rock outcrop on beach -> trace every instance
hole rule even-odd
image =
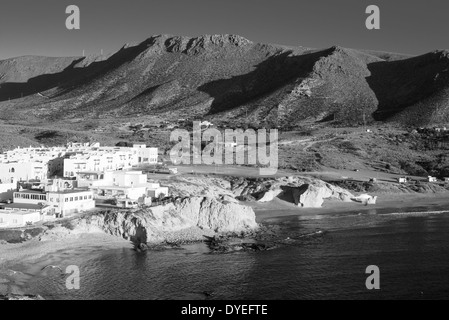
[[[189,177],[182,177],[172,181],[170,185],[170,189],[175,196],[204,196],[243,200],[253,199],[259,202],[264,203],[272,201],[277,198],[296,204],[298,206],[306,208],[320,207],[325,199],[331,199],[349,202],[354,196],[348,191],[344,189],[314,178],[292,176],[279,178],[255,178],[208,176],[193,176]]]
[[[212,235],[220,233],[241,233],[257,229],[258,225],[255,220],[255,213],[251,208],[234,202],[205,197],[194,197],[190,198],[178,199],[166,205],[136,210],[125,211],[121,210],[112,210],[98,213],[72,222],[73,229],[79,231],[99,229],[109,234],[131,240],[135,243],[157,243],[165,241],[191,241],[203,239],[203,235]]]
[[[242,199],[249,196],[253,197],[260,202],[269,202],[277,198],[293,203],[299,207],[310,208],[321,207],[325,199],[331,199],[349,202],[353,196],[350,192],[342,188],[330,184],[318,179],[303,177],[283,177],[285,178],[260,180],[261,179],[233,179],[231,182],[231,188],[235,196]]]

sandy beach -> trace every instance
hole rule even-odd
[[[133,247],[129,241],[102,233],[83,233],[79,234],[74,234],[58,239],[42,241],[35,239],[23,243],[15,244],[0,244],[0,295],[8,293],[19,294],[25,294],[22,289],[24,284],[44,267],[51,260],[60,253],[82,249],[88,251],[126,248],[131,250]]]
[[[263,203],[253,202],[249,204],[256,213],[257,221],[261,222],[266,219],[277,217],[296,215],[307,216],[336,214],[348,212],[359,212],[361,213],[369,211],[396,212],[401,212],[406,208],[413,208],[415,212],[419,208],[424,208],[426,211],[433,208],[437,210],[449,209],[449,194],[445,193],[439,194],[422,194],[414,193],[412,194],[371,194],[379,197],[376,204],[366,206],[360,203],[354,202],[344,202],[333,200],[325,200],[321,208],[300,208],[291,203],[276,199],[268,203]]]

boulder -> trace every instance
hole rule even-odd
[[[258,199],[258,202],[269,202],[271,201],[284,191],[281,189],[276,189],[274,190],[269,190],[261,194],[261,198]]]
[[[238,203],[238,201],[233,197],[229,195],[224,194],[220,196],[220,200],[222,201],[234,203]]]
[[[376,204],[377,198],[377,196],[371,196],[367,194],[362,194],[362,195],[355,197],[352,198],[353,201],[360,202],[366,205],[371,204]]]
[[[321,207],[323,203],[325,198],[329,197],[329,193],[328,193],[326,188],[322,188],[307,184],[302,185],[302,186],[292,189],[292,193],[295,205],[306,208],[314,208]]]

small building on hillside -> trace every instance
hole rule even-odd
[[[432,183],[437,182],[437,178],[436,177],[428,176],[428,182]]]
[[[405,177],[401,177],[397,179],[400,184],[408,183],[407,182],[407,178]]]
[[[444,180],[445,183],[449,183],[449,177],[445,177]]]

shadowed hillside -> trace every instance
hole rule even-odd
[[[449,55],[447,51],[438,51],[416,57],[409,57],[396,54],[356,50],[337,47],[321,50],[314,50],[302,47],[287,47],[254,43],[240,36],[228,35],[203,36],[194,38],[161,35],[151,37],[137,45],[127,45],[112,55],[64,58],[22,57],[0,61],[0,119],[8,121],[22,120],[32,124],[77,118],[108,118],[150,115],[157,115],[162,119],[175,120],[179,118],[206,118],[216,121],[232,121],[236,123],[257,123],[270,125],[289,126],[311,121],[345,125],[358,125],[375,120],[400,122],[405,125],[429,125],[449,122]]]

